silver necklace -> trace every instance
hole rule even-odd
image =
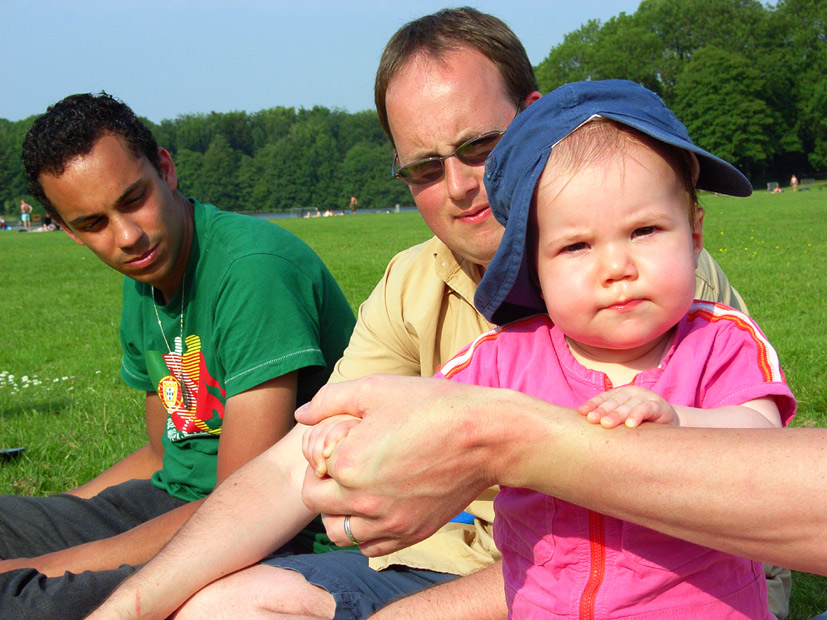
[[[152,295],[153,307],[161,334],[170,355],[177,354],[179,360],[180,376],[172,369],[171,370],[174,377],[178,383],[185,409],[188,411],[190,406],[190,402],[184,378],[183,367],[183,345],[184,323],[184,304],[185,294],[186,272],[182,280],[181,293],[180,316],[180,335],[175,340],[175,348],[171,348],[164,331],[155,299],[154,290]]]

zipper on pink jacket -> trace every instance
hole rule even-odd
[[[604,515],[590,510],[589,514],[590,562],[590,573],[588,581],[581,597],[580,606],[580,620],[594,620],[594,608],[596,597],[605,575],[605,568],[606,556],[604,530]]]
[[[606,569],[605,530],[604,516],[600,513],[590,510],[588,511],[589,523],[590,567],[589,578],[581,596],[579,616],[581,620],[594,620],[594,608],[596,597],[604,578]],[[609,391],[613,386],[608,376],[604,374],[604,390]]]

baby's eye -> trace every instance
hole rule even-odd
[[[632,236],[635,237],[643,236],[647,236],[655,233],[658,227],[652,226],[645,226],[647,227],[642,227],[635,229]]]
[[[588,244],[585,242],[580,242],[571,244],[563,248],[563,253],[573,253],[577,252],[582,251],[588,248]]]

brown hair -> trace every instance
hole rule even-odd
[[[478,51],[492,61],[502,76],[506,92],[516,103],[520,103],[528,94],[538,89],[532,67],[524,48],[518,38],[504,22],[497,18],[469,7],[445,9],[407,23],[392,36],[385,48],[377,71],[374,90],[376,109],[383,129],[393,143],[387,115],[386,100],[386,91],[391,80],[415,54],[422,52],[439,59],[447,52],[467,47]]]
[[[698,208],[696,185],[697,164],[692,153],[657,140],[635,129],[609,119],[600,117],[582,125],[564,138],[552,148],[546,168],[553,165],[573,175],[588,164],[609,154],[622,152],[631,144],[641,144],[655,151],[666,160],[678,176],[690,199],[687,210],[690,226],[694,226]]]

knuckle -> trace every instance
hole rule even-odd
[[[361,379],[358,386],[360,397],[366,397],[376,393],[377,390],[380,389],[382,380],[381,376],[374,375],[370,375]]]

